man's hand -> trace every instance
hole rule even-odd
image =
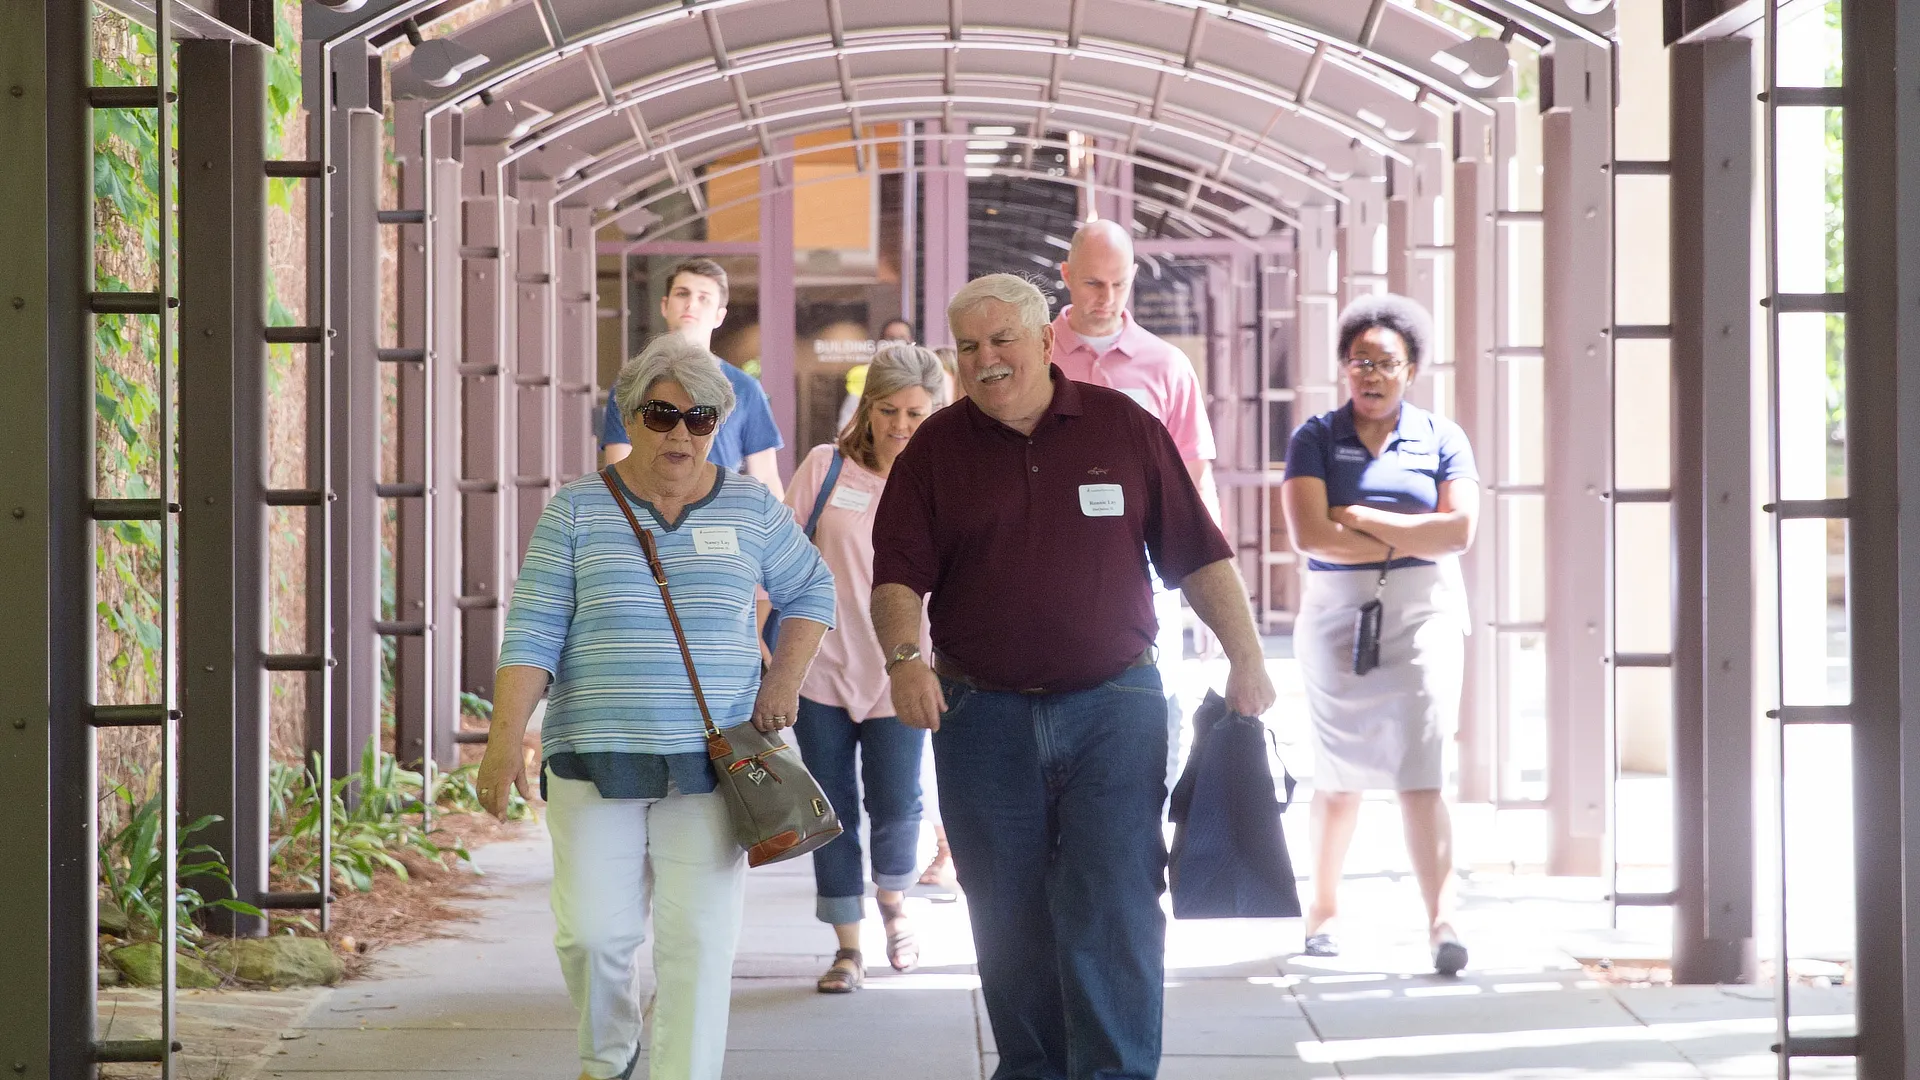
[[[1277,699],[1277,694],[1263,659],[1231,663],[1226,685],[1226,703],[1233,713],[1250,717],[1260,717],[1274,705]]]
[[[905,726],[930,731],[938,731],[940,724],[940,715],[947,709],[939,679],[923,661],[911,660],[895,664],[891,673],[892,700],[898,720]]]

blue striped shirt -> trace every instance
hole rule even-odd
[[[704,730],[673,630],[641,547],[598,474],[589,474],[563,486],[545,508],[532,535],[507,617],[499,664],[541,667],[553,678],[542,739],[544,755],[602,753],[671,754],[704,751]],[[652,532],[713,718],[722,727],[749,719],[760,681],[761,661],[755,626],[755,587],[762,584],[783,618],[798,617],[834,624],[834,586],[830,570],[784,506],[762,484],[721,469],[712,492],[686,508],[677,524],[669,529],[649,504],[625,492],[643,527]]]

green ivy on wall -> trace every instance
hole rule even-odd
[[[95,277],[99,290],[151,290],[158,258],[158,115],[146,109],[112,109],[93,112],[93,188],[96,228]],[[104,495],[156,498],[158,379],[147,376],[158,360],[153,321],[136,317],[102,317],[95,320],[94,340],[99,472]],[[154,522],[115,522],[106,528],[111,541],[96,546],[97,573],[116,587],[102,588],[98,608],[108,678],[122,682],[137,680],[152,688],[158,684],[160,531]],[[267,156],[280,157],[302,118],[298,35],[291,22],[299,0],[280,0],[276,5],[276,48],[267,57]],[[156,61],[154,33],[104,9],[96,14],[94,85],[152,85]],[[297,320],[279,299],[269,267],[266,297],[269,323],[286,324]],[[269,183],[270,204],[290,211],[291,193],[285,183]],[[280,374],[276,364],[268,374],[271,387]]]

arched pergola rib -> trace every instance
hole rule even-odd
[[[1220,161],[1245,160],[1316,190],[1329,197],[1338,200],[1336,169],[1317,157],[1268,137],[1252,151],[1239,140],[1253,141],[1242,130],[1214,143],[1220,156],[1201,163],[1195,172],[1209,170],[1220,172]],[[1124,138],[1143,127],[1162,128],[1177,133],[1181,138],[1198,139],[1204,137],[1198,121],[1193,125],[1170,123],[1165,115],[1157,123],[1152,118],[1107,112],[1104,117],[1117,120],[1102,132]],[[885,114],[889,119],[927,120],[932,113],[911,110],[898,116],[898,98],[870,97],[861,99],[866,124]],[[676,154],[692,142],[710,140],[720,129],[708,127],[690,135],[686,141],[656,148]],[[823,83],[794,90],[790,96],[801,99],[816,98],[831,92],[833,86]],[[726,106],[715,106],[699,116],[687,118],[686,125],[730,116],[734,111]],[[995,115],[990,119],[1019,125],[1030,119],[1032,102],[1010,115]],[[622,147],[645,151],[636,138],[598,150],[602,161],[614,156]],[[534,154],[540,147],[522,146],[507,153],[502,160],[510,163]],[[1089,107],[1070,102],[1062,104],[1050,102],[1048,108],[1083,115]],[[763,112],[755,121],[730,122],[735,130],[749,123],[764,125],[780,114]],[[708,151],[695,157],[706,160],[742,148],[731,143],[725,149]],[[1284,155],[1285,168],[1278,167],[1274,158],[1260,149],[1274,150]],[[808,131],[828,130],[841,125],[829,123],[808,124]],[[1397,151],[1388,158],[1410,165],[1411,157]],[[851,114],[851,110],[840,104],[827,110],[839,114]],[[956,103],[979,101],[964,94],[951,99]],[[682,172],[701,163],[680,163]],[[1311,176],[1315,171],[1328,178],[1328,183]],[[780,134],[784,137],[798,132],[783,129]],[[605,172],[604,165],[597,170],[589,165],[589,172]],[[994,103],[996,108],[1005,108],[1003,99]],[[989,118],[970,114],[972,121]],[[925,100],[917,96],[907,100]]]
[[[1297,227],[1298,219],[1293,207],[1242,187],[1214,182],[1158,161],[1148,161],[1113,150],[1095,148],[1084,151],[1093,157],[1127,161],[1156,168],[1186,180],[1200,179],[1205,185],[1245,203],[1256,205],[1284,224]],[[864,147],[871,150],[888,145],[963,142],[971,137],[965,134],[919,133],[913,135],[873,136],[780,151],[778,160],[791,160],[810,155]],[[595,211],[593,221],[596,229],[622,215],[651,206],[698,183],[760,168],[773,162],[758,158],[705,173],[699,180],[679,182],[642,199]],[[1075,187],[1099,187],[1090,180],[998,165],[1003,174],[1027,176],[1051,180]],[[873,175],[937,171],[962,172],[965,167],[921,166],[915,169],[904,165],[897,168],[871,168],[865,171]],[[1057,140],[1040,140],[1017,135],[1006,137],[1006,141],[1029,147],[1066,150],[1067,144]],[[662,176],[656,173],[632,184],[614,197],[620,199],[658,184]],[[1236,227],[1224,210],[1203,203],[1221,216],[1221,222],[1208,224],[1208,228],[1230,230]],[[581,205],[578,189],[565,196],[556,196],[557,205]],[[679,225],[668,226],[652,225],[647,230],[667,232]],[[782,188],[796,188],[801,185],[786,183]],[[708,214],[721,207],[708,207]],[[738,200],[722,205],[739,205]],[[590,207],[596,200],[585,200]]]
[[[1412,157],[1362,120],[1311,103],[1300,109],[1292,99],[1247,79],[1230,77],[1201,68],[1184,70],[1170,57],[1150,59],[1082,45],[1071,47],[1048,42],[967,41],[958,43],[939,40],[857,42],[851,39],[842,47],[820,39],[804,50],[791,41],[763,50],[766,54],[742,59],[725,74],[699,64],[655,76],[652,84],[624,87],[609,99],[604,93],[558,111],[538,129],[514,141],[508,155],[515,160],[620,112],[678,93],[710,85],[732,75],[745,75],[787,64],[831,60],[841,57],[923,51],[1008,51],[1118,64],[1160,75],[1178,75],[1255,101],[1273,111],[1266,133],[1240,128],[1233,135],[1256,147],[1263,143],[1280,147],[1307,167],[1324,169],[1324,161],[1314,154],[1301,154],[1293,143],[1267,138],[1279,121],[1293,115],[1325,125],[1331,137],[1360,142],[1369,152],[1409,165]],[[1033,104],[1034,111],[1051,110],[1059,90],[1113,95],[1113,89],[1097,81],[1050,79],[1047,98]],[[837,83],[783,89],[778,96],[812,94],[837,85],[845,99],[851,87],[873,86],[877,77],[850,79],[843,73]],[[855,95],[848,100],[848,109],[866,108],[868,101]],[[1136,97],[1136,105],[1151,105],[1151,98]],[[777,96],[770,94],[754,100],[761,104]],[[1413,105],[1402,99],[1394,99],[1399,106]]]
[[[603,175],[728,134],[748,131],[757,123],[797,121],[832,117],[834,122],[813,123],[814,129],[840,127],[848,109],[844,103],[837,102],[801,107],[750,122],[737,119],[715,125],[696,134],[646,148],[606,155],[597,174]],[[948,105],[962,105],[1019,112],[1032,109],[1031,101],[965,94],[947,95],[908,95],[862,102],[871,124],[876,114],[891,117],[890,109],[906,110],[900,119],[924,119],[937,114]],[[1325,196],[1328,203],[1345,203],[1346,196],[1338,187],[1316,179],[1291,166],[1245,151],[1222,140],[1180,128],[1181,136],[1219,152],[1231,152],[1270,171],[1292,179]],[[1114,123],[1103,134],[1123,133],[1132,127],[1156,123],[1148,118],[1071,103],[1055,104],[1057,111]],[[592,182],[592,178],[562,186],[569,194]],[[705,115],[716,117],[732,110],[717,107]]]
[[[1182,221],[1202,234],[1223,236],[1254,249],[1264,250],[1259,237],[1251,236],[1224,216],[1218,221],[1207,220],[1172,203],[1137,191],[1130,196],[1137,203],[1165,213],[1168,217]],[[830,182],[836,177],[807,181],[782,181],[772,189],[710,205],[704,210],[649,226],[648,232],[664,235],[723,210],[749,206],[769,195],[800,190],[813,185]],[[974,168],[998,176],[1048,181],[1071,187],[1083,187],[1085,182],[1032,170],[1001,166],[979,166]],[[1298,227],[1298,217],[1274,209],[1271,214],[1277,222],[1292,227]],[[870,175],[900,175],[910,170],[905,166],[871,169]],[[918,173],[941,172],[959,173],[964,170],[958,166],[946,168],[918,168]],[[595,219],[595,230],[605,224],[605,218]],[[646,233],[634,238],[634,242],[643,243],[647,238]],[[559,206],[561,201],[556,197],[550,205]]]
[[[1273,9],[1234,5],[1213,0],[1139,0],[1144,3],[1163,4],[1185,10],[1199,10],[1225,22],[1249,26],[1274,35],[1277,42],[1290,42],[1302,36],[1365,64],[1379,67],[1459,107],[1485,110],[1474,89],[1460,82],[1456,75],[1434,63],[1431,56],[1416,57],[1387,54],[1376,41],[1363,44],[1325,20],[1324,13],[1305,3],[1294,3],[1284,15]],[[469,98],[483,91],[501,91],[523,76],[584,47],[613,44],[625,38],[683,20],[773,0],[688,0],[668,8],[655,8],[575,33],[559,45],[547,45],[543,31],[538,40],[529,40],[516,55],[496,61],[472,73],[444,92],[408,79],[396,77],[395,93],[440,102]],[[455,35],[489,56],[512,42],[496,46],[487,40],[489,27],[496,27],[501,19],[532,12],[537,0],[526,0]],[[1515,15],[1515,21],[1534,27],[1544,18],[1550,26],[1557,16],[1543,10],[1531,18]],[[1388,8],[1395,20],[1427,17],[1391,4]],[[1066,39],[1075,30],[1062,26],[1059,37]],[[1503,4],[1501,9],[1524,8],[1528,5]]]

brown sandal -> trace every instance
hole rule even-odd
[[[937,849],[932,859],[920,876],[916,884],[923,886],[941,886],[949,883],[953,874],[951,860],[951,853],[946,841],[942,839],[937,842]]]
[[[910,924],[900,929],[895,928],[896,923],[905,922],[903,904],[890,905],[876,901],[886,932],[888,962],[897,972],[908,973],[918,966],[919,952],[917,937]]]
[[[863,959],[860,950],[843,948],[836,951],[833,963],[816,982],[817,992],[825,994],[850,994],[862,988],[865,976]]]

